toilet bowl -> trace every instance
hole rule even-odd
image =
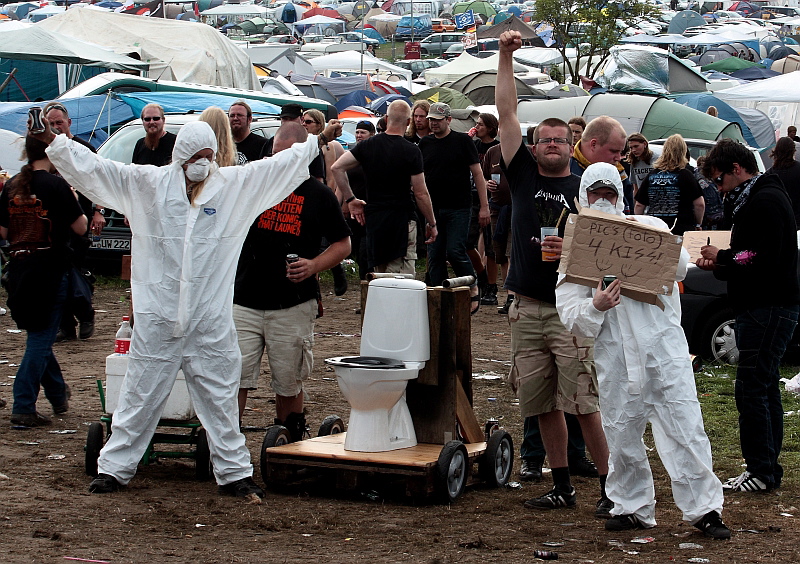
[[[423,282],[401,278],[382,278],[371,281],[362,329],[361,356],[326,358],[325,363],[334,366],[340,388],[351,407],[351,411],[344,446],[345,450],[365,452],[380,452],[415,446],[417,442],[412,420],[405,399],[405,392],[408,381],[416,378],[430,356],[427,298],[426,286]]]

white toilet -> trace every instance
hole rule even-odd
[[[370,283],[363,325],[359,357],[340,357],[325,359],[326,363],[334,366],[340,388],[352,407],[344,445],[345,450],[365,452],[380,452],[415,446],[417,442],[412,420],[405,399],[405,391],[408,380],[415,379],[430,357],[430,348],[426,284],[420,281],[404,278],[377,278]]]

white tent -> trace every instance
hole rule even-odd
[[[202,16],[245,16],[248,18],[259,16],[264,17],[268,11],[265,7],[254,4],[223,4],[199,13]]]
[[[317,72],[326,71],[340,71],[364,73],[384,75],[393,75],[404,77],[410,86],[412,75],[411,71],[391,64],[380,59],[376,58],[369,54],[364,54],[353,51],[343,51],[314,58],[310,62],[312,66]]]
[[[783,131],[790,125],[796,125],[800,120],[800,98],[798,94],[800,90],[800,71],[794,71],[782,75],[715,92],[714,95],[733,106],[759,109],[769,117],[776,129]]]
[[[248,56],[222,34],[205,24],[106,12],[70,9],[66,13],[49,18],[35,25],[85,41],[91,42],[111,49],[120,54],[138,53],[142,61],[150,63],[150,76],[155,78],[159,74],[153,71],[154,63],[166,64],[171,74],[179,81],[256,90],[260,90],[260,85]]]
[[[308,25],[331,24],[345,24],[345,21],[337,18],[333,18],[321,15],[316,15],[311,17],[300,20],[294,23],[297,25]]]
[[[497,71],[499,63],[499,53],[486,58],[478,58],[473,56],[467,52],[462,52],[463,53],[449,63],[440,67],[426,70],[425,75],[426,83],[430,86],[435,86],[440,85],[446,82],[451,82],[470,74],[483,71]],[[514,64],[514,72],[528,72],[530,69],[516,62]]]

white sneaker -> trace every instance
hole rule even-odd
[[[745,470],[741,475],[728,479],[723,485],[723,490],[726,492],[757,492],[761,491],[765,492],[771,489],[767,484],[757,477]]]
[[[6,308],[0,307],[0,315],[5,315],[7,312]]]

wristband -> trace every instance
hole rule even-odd
[[[351,196],[351,197],[346,199],[345,202],[347,204],[348,204],[356,199],[356,197],[355,196]]]
[[[94,211],[95,213],[99,213],[102,215],[104,215],[105,211],[105,209],[103,208],[95,208]]]

